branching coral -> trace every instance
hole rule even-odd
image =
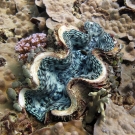
[[[15,47],[16,52],[20,53],[19,54],[19,60],[21,60],[31,62],[36,54],[36,53],[33,52],[37,50],[35,49],[42,47],[43,49],[46,45],[46,34],[42,33],[37,33],[35,34],[34,34],[24,39],[21,39],[17,44]]]
[[[93,97],[93,101],[89,103],[88,104],[88,111],[83,120],[84,127],[87,125],[85,124],[89,124],[94,120],[96,113],[100,113],[101,114],[100,119],[100,120],[105,121],[105,103],[108,103],[110,95],[111,94],[108,94],[106,90],[102,88],[100,91],[96,92],[91,92],[90,91],[89,96],[92,96]]]

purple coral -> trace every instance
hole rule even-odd
[[[15,51],[19,53],[19,60],[21,60],[26,61],[28,57],[29,52],[30,54],[31,49],[35,49],[34,50],[40,47],[44,48],[46,46],[46,42],[47,38],[46,39],[46,34],[42,33],[36,33],[29,36],[29,37],[21,39],[17,44],[15,47]]]

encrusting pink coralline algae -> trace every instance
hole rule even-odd
[[[22,38],[17,44],[15,47],[15,51],[19,53],[19,60],[21,60],[26,61],[28,57],[29,54],[34,53],[37,48],[44,48],[46,46],[46,42],[47,38],[46,39],[46,34],[42,33],[37,33],[33,34],[26,38]]]

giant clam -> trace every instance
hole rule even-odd
[[[79,105],[79,101],[81,98],[77,97],[76,92],[78,90],[72,90],[72,85],[76,82],[80,81],[81,82],[86,82],[94,87],[102,84],[107,76],[107,72],[106,67],[100,59],[96,50],[98,49],[107,52],[112,50],[115,46],[114,39],[101,28],[99,24],[92,22],[86,22],[84,26],[86,33],[79,31],[76,27],[65,25],[60,26],[58,30],[57,36],[57,40],[62,43],[65,48],[66,55],[61,56],[53,52],[43,52],[35,57],[33,62],[29,69],[30,73],[33,78],[33,80],[37,86],[35,90],[22,89],[19,94],[19,103],[21,106],[26,108],[26,110],[36,117],[38,120],[43,121],[45,118],[47,112],[51,111],[52,114],[58,116],[69,116],[73,114],[78,109]],[[85,52],[83,54],[82,50]]]

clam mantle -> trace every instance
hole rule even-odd
[[[19,94],[19,104],[38,119],[39,121],[44,121],[47,112],[51,111],[52,114],[58,116],[69,116],[73,114],[78,108],[78,102],[77,97],[72,90],[71,87],[74,82],[81,81],[88,82],[89,84],[94,86],[100,84],[105,80],[107,76],[107,72],[106,68],[104,64],[100,59],[96,50],[97,49],[104,51],[110,51],[114,48],[115,44],[114,43],[114,39],[101,28],[99,24],[92,22],[86,22],[84,26],[86,33],[80,31],[76,28],[72,26],[62,25],[58,30],[58,37],[65,47],[66,55],[59,57],[56,53],[52,52],[45,52],[41,53],[35,57],[33,62],[30,68],[30,72],[34,82],[37,84],[36,90],[32,90],[22,89]]]

